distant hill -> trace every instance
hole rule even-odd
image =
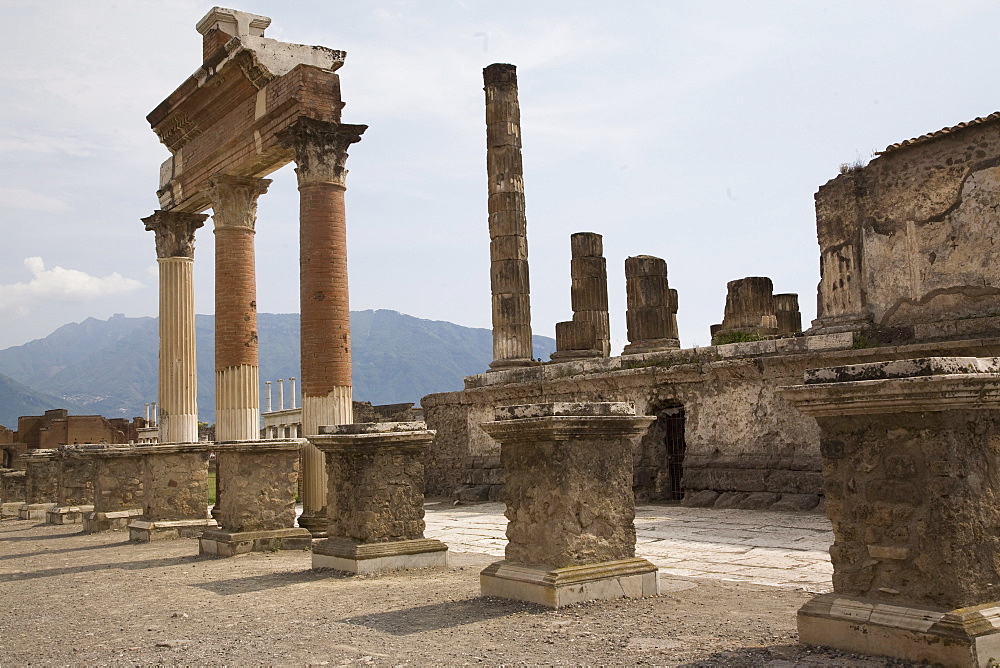
[[[101,414],[110,417],[132,417],[144,414],[144,403],[156,400],[158,339],[156,318],[130,318],[118,314],[107,320],[88,319],[81,323],[65,325],[46,338],[0,351],[0,373],[42,403],[32,403],[26,398],[16,399],[14,390],[0,396],[0,425],[13,413],[13,425],[18,415],[38,414],[46,408],[69,407],[73,413]],[[490,330],[464,327],[446,322],[421,319],[387,310],[351,312],[354,399],[378,404],[416,402],[425,394],[462,389],[462,377],[485,371],[492,358],[492,336]],[[258,315],[261,381],[300,376],[298,314],[263,314]],[[196,315],[199,401],[199,419],[214,422],[214,317]],[[546,358],[554,349],[553,338],[534,336],[535,357]]]
[[[25,415],[40,415],[46,410],[58,407],[64,407],[69,409],[73,412],[79,412],[79,406],[72,402],[68,402],[61,398],[40,393],[5,375],[0,375],[0,425],[16,430],[18,417]]]

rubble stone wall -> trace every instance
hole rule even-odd
[[[236,532],[263,531],[293,527],[295,523],[295,496],[298,479],[299,463],[299,454],[297,450],[285,451],[270,450],[255,454],[248,448],[237,452],[218,451],[216,459],[219,471],[221,514],[220,522],[225,530]]]
[[[208,452],[180,452],[144,455],[145,465],[143,518],[150,521],[163,520],[204,519],[207,515],[208,490],[207,485],[207,466]]]
[[[24,502],[26,498],[26,472],[17,470],[0,469],[0,503]]]

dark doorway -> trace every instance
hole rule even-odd
[[[664,409],[657,414],[657,421],[664,434],[665,456],[665,464],[668,486],[664,491],[667,499],[677,501],[682,500],[684,492],[682,487],[683,469],[683,462],[685,450],[685,417],[683,405]]]

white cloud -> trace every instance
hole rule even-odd
[[[92,276],[82,271],[57,267],[46,269],[42,257],[29,257],[24,260],[24,265],[33,275],[33,279],[26,283],[22,282],[0,285],[0,310],[21,314],[27,313],[32,303],[40,301],[72,302],[89,301],[111,295],[128,293],[142,287],[142,283],[122,276],[116,272],[104,277]]]

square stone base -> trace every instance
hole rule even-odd
[[[140,517],[143,512],[141,508],[135,508],[120,511],[104,512],[98,512],[96,511],[85,514],[83,520],[83,533],[89,533],[111,531],[122,531],[127,530],[130,523]]]
[[[82,505],[80,506],[61,506],[52,508],[46,512],[46,522],[50,524],[78,524],[83,523],[84,515],[94,511],[94,505]]]
[[[58,505],[54,503],[44,503],[40,504],[29,504],[20,506],[18,510],[18,518],[24,520],[45,520],[47,512]]]
[[[547,607],[556,608],[591,600],[605,600],[623,598],[638,598],[658,595],[658,569],[644,558],[627,559],[554,569],[500,561],[490,565],[480,575],[482,595],[536,603]]]
[[[375,543],[360,543],[344,538],[331,538],[318,542],[313,546],[312,568],[330,568],[342,571],[359,574],[406,569],[447,566],[447,545],[438,540],[422,539]]]
[[[908,661],[957,666],[988,666],[991,659],[1000,659],[1000,601],[954,610],[923,607],[910,607],[834,594],[823,594],[812,599],[799,610],[797,618],[800,643],[830,647],[851,652],[890,656]]]
[[[312,537],[308,530],[301,528],[287,528],[274,530],[246,532],[229,532],[219,529],[211,529],[204,532],[199,539],[199,554],[205,556],[228,557],[246,553],[285,550],[308,550],[312,544]]]
[[[18,517],[20,508],[24,506],[24,501],[18,501],[16,502],[9,502],[0,504],[0,517],[14,518]]]
[[[129,541],[146,542],[158,540],[200,537],[206,530],[219,528],[214,519],[190,519],[169,521],[161,520],[154,521],[134,520],[128,525],[129,535]]]

